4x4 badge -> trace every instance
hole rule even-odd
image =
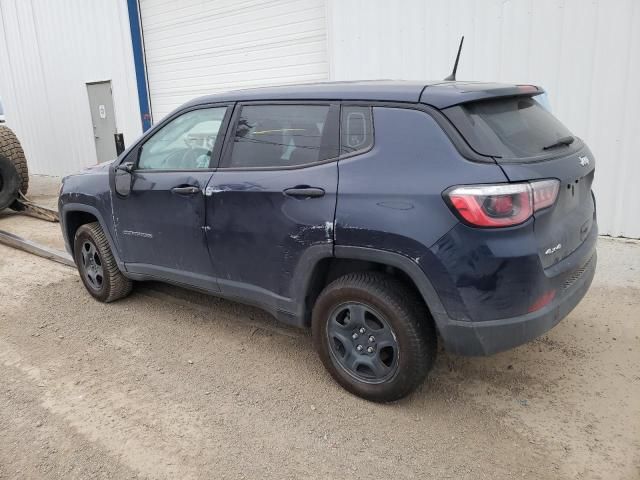
[[[589,165],[590,162],[588,157],[586,156],[580,156],[579,158],[580,166],[584,167],[585,166]]]
[[[554,253],[562,248],[562,246],[560,243],[555,246],[555,247],[548,248],[545,252],[546,255],[549,255]]]

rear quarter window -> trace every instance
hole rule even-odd
[[[340,151],[341,155],[350,154],[361,151],[367,151],[373,144],[373,127],[371,109],[370,107],[356,106],[343,106],[341,116],[341,144]]]
[[[461,133],[472,148],[478,153],[507,160],[510,159],[522,161],[547,157],[575,150],[579,145],[580,141],[574,141],[571,146],[562,146],[557,149],[544,149],[565,137],[572,137],[571,132],[556,118],[532,97],[511,97],[473,102],[444,109],[443,112]]]

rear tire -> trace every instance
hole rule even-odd
[[[27,163],[21,144],[12,130],[5,126],[0,126],[0,157],[4,157],[10,161],[18,176],[19,180],[18,191],[10,207],[16,210],[20,210],[20,204],[14,201],[19,197],[19,192],[26,196],[29,184],[29,177]]]
[[[93,297],[102,302],[107,303],[126,297],[132,291],[132,281],[126,278],[119,269],[111,251],[108,241],[99,223],[95,222],[83,225],[76,232],[74,240],[74,259],[82,280],[87,290]]]
[[[323,290],[314,306],[312,318],[313,341],[324,365],[336,381],[348,391],[365,399],[378,402],[388,402],[397,400],[407,395],[421,384],[434,363],[437,349],[436,333],[430,314],[421,299],[410,289],[393,277],[375,272],[361,272],[346,275],[334,281]]]

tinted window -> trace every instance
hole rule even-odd
[[[209,168],[213,149],[215,145],[227,107],[218,107],[191,111],[178,117],[163,127],[148,140],[142,146],[138,167],[142,169],[164,169],[179,170]]]
[[[367,149],[371,147],[373,143],[373,131],[371,111],[369,107],[346,106],[342,108],[341,125],[341,154],[345,154]]]
[[[511,159],[520,159],[558,153],[556,149],[544,151],[544,147],[552,145],[560,139],[571,135],[568,129],[541,105],[531,97],[517,97],[475,102],[449,108],[443,111],[461,132],[471,146],[481,154]]]
[[[263,105],[259,106],[243,106],[235,132],[232,153],[224,166],[235,168],[258,167],[282,167],[304,165],[334,157],[338,154],[331,148],[323,148],[323,138],[327,125],[330,109],[329,105]]]

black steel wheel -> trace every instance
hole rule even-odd
[[[77,230],[74,241],[74,257],[81,279],[87,290],[97,300],[108,303],[127,296],[132,291],[132,282],[122,274],[112,253],[107,239],[98,222],[83,225]]]
[[[82,243],[81,250],[82,272],[84,273],[85,279],[94,291],[100,291],[104,286],[104,271],[99,253],[96,246],[91,240],[87,239]]]
[[[324,365],[336,381],[350,392],[369,400],[380,402],[387,402],[397,400],[407,395],[420,385],[433,365],[436,353],[436,334],[432,318],[420,297],[411,289],[394,277],[377,272],[361,272],[346,275],[329,284],[322,292],[314,305],[312,323],[314,345]]]
[[[338,306],[331,314],[326,330],[332,359],[357,380],[367,383],[383,383],[393,377],[397,370],[399,350],[396,335],[385,317],[371,306],[357,302],[348,302]]]

